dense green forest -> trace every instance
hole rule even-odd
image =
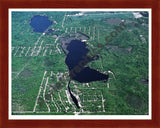
[[[12,77],[12,114],[17,115],[47,115],[72,115],[76,113],[80,115],[149,115],[149,43],[149,17],[143,15],[139,18],[135,18],[132,12],[78,12],[44,12],[20,12],[12,11],[12,50]],[[80,110],[75,106],[67,91],[66,86],[68,82],[68,69],[65,63],[65,58],[66,56],[62,50],[59,39],[63,37],[72,36],[79,32],[80,32],[88,36],[89,40],[86,41],[88,49],[91,51],[96,48],[98,43],[105,45],[98,54],[99,58],[87,64],[92,68],[105,73],[110,71],[115,75],[109,74],[109,79],[107,82],[99,81],[87,83],[79,83],[75,81],[71,81],[70,87],[72,91],[77,98],[81,105]],[[42,33],[34,32],[30,24],[31,20],[36,15],[46,16],[54,23],[47,29],[54,29],[53,33],[46,34]],[[105,38],[111,34],[122,21],[127,27],[122,31],[110,42],[106,42]]]

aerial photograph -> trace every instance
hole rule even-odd
[[[149,39],[149,11],[137,11],[99,10],[93,9],[89,10],[81,9],[74,10],[70,9],[62,10],[46,10],[36,10],[38,11],[32,10],[12,10],[10,15],[11,27],[10,57],[11,69],[10,74],[11,104],[11,115],[75,115],[79,116],[84,115],[137,115],[149,115],[149,91],[150,87],[149,62],[149,48],[150,44]]]

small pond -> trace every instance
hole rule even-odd
[[[46,31],[50,25],[54,24],[49,20],[47,16],[44,16],[36,15],[32,17],[30,24],[32,27],[34,32],[42,33]]]

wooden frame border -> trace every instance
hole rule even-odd
[[[41,128],[43,127],[47,128],[56,127],[71,127],[69,128],[77,127],[81,128],[88,127],[86,128],[93,127],[97,128],[102,127],[106,128],[107,127],[117,127],[121,128],[128,127],[154,128],[160,127],[160,99],[160,80],[159,82],[160,74],[159,76],[160,70],[159,65],[160,63],[159,54],[159,49],[160,45],[158,40],[160,35],[159,31],[160,29],[160,25],[157,23],[160,23],[160,19],[157,17],[160,17],[159,8],[160,10],[160,1],[156,0],[136,0],[132,1],[126,0],[114,0],[110,1],[100,0],[78,0],[74,1],[70,0],[60,0],[58,1],[54,0],[50,1],[48,0],[44,1],[40,0],[34,0],[30,1],[26,0],[16,0],[12,1],[8,0],[0,0],[0,73],[0,127],[5,128],[14,128],[37,127]],[[8,28],[9,30],[8,21],[8,8],[151,8],[152,10],[152,120],[8,120],[8,69],[9,60],[8,47]]]

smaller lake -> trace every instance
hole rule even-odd
[[[41,33],[45,32],[45,31],[49,26],[53,24],[48,18],[49,17],[37,15],[35,16],[33,16],[31,20],[30,24],[32,27],[34,32],[38,32]]]

